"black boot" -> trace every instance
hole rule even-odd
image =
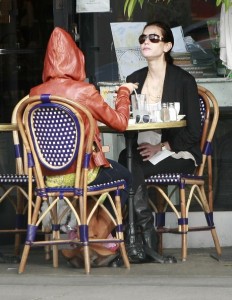
[[[145,252],[146,256],[155,260],[160,263],[163,263],[162,258],[156,251],[157,247],[157,239],[158,241],[154,227],[154,217],[148,203],[148,193],[146,188],[144,185],[140,185],[138,188],[134,197],[134,205],[136,224],[138,226],[141,228],[141,233]]]
[[[147,229],[142,232],[143,241],[144,245],[144,249],[147,256],[153,260],[155,261],[153,262],[163,263],[165,262],[165,258],[159,254],[157,252],[157,244],[158,239],[157,238],[157,234],[154,227],[150,227],[152,228]]]
[[[137,190],[134,199],[134,206],[136,221],[136,225],[140,226],[144,246],[144,250],[147,257],[158,263],[176,262],[176,258],[170,259],[170,257],[165,257],[157,253],[158,241],[158,236],[155,230],[154,225],[154,217],[149,205],[148,201],[149,201],[148,193],[147,189],[145,185],[140,185]]]

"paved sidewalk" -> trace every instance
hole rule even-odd
[[[127,300],[131,299],[135,300],[176,299],[181,300],[202,299],[206,300],[231,299],[232,295],[232,258],[232,247],[223,249],[223,257],[229,260],[222,261],[218,261],[210,256],[210,254],[215,254],[215,249],[189,249],[188,260],[184,263],[180,261],[180,249],[167,249],[166,254],[175,255],[178,260],[178,264],[146,264],[132,265],[130,270],[123,268],[93,268],[90,275],[86,275],[83,269],[76,269],[69,266],[61,255],[59,268],[53,269],[51,262],[44,261],[43,248],[32,249],[29,258],[25,273],[21,274],[17,274],[17,265],[0,264],[0,299],[5,300],[60,300],[77,300],[113,299]]]

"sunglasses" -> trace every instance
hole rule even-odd
[[[136,123],[149,123],[150,121],[150,116],[148,115],[136,115],[136,118],[135,119]]]
[[[154,34],[149,34],[147,35],[143,34],[139,36],[139,40],[138,38],[140,44],[142,44],[146,41],[147,37],[152,43],[159,43],[160,41],[164,41],[164,38],[159,36],[160,35]]]

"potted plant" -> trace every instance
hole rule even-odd
[[[127,14],[128,18],[130,19],[134,11],[136,5],[139,4],[141,8],[143,7],[145,0],[125,0],[124,5],[124,14]],[[224,3],[226,11],[227,11],[230,6],[232,6],[232,0],[215,0],[216,7],[217,6],[219,6]],[[162,2],[166,1],[168,5],[171,1],[176,1],[174,0],[156,0],[156,2],[162,1]],[[148,0],[145,2],[149,3],[149,1]],[[204,0],[206,1],[208,0]]]

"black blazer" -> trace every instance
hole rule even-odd
[[[186,71],[175,65],[167,64],[162,97],[162,102],[180,102],[180,114],[186,115],[187,126],[182,128],[162,129],[162,142],[168,141],[172,150],[176,152],[183,151],[189,151],[194,157],[198,166],[202,160],[202,156],[200,148],[201,130],[199,99],[196,82],[194,77]],[[141,93],[148,71],[148,67],[146,67],[136,71],[127,77],[126,82],[139,82],[137,93]]]

